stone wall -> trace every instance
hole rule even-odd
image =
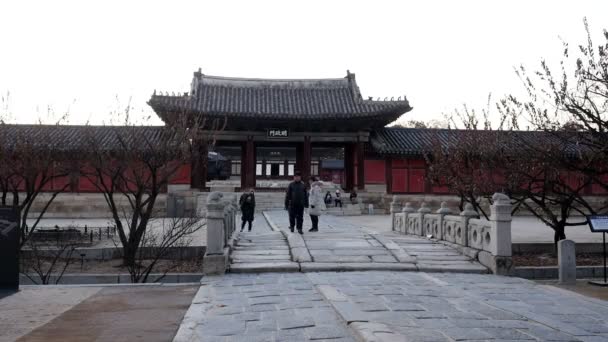
[[[84,218],[111,218],[112,216],[102,193],[71,193],[67,192],[58,194],[45,213],[44,218],[69,218],[73,219]],[[31,209],[29,217],[34,217],[41,211],[48,201],[52,194],[50,193],[41,193],[34,202]],[[157,198],[155,209],[162,213],[166,212],[167,198],[167,194],[160,194]],[[117,194],[116,198],[118,206],[128,211],[130,207],[128,201],[124,196]],[[25,196],[25,194],[20,194],[20,196]]]
[[[453,247],[473,259],[477,260],[496,274],[510,274],[512,270],[511,225],[511,208],[510,200],[506,195],[496,193],[493,197],[494,204],[490,208],[491,215],[490,220],[479,219],[479,215],[469,203],[464,210],[457,215],[453,215],[446,202],[442,202],[440,208],[434,212],[425,202],[420,203],[418,210],[414,208],[411,203],[407,201],[402,207],[397,196],[393,198],[390,207],[392,218],[392,229],[397,232],[425,237]]]

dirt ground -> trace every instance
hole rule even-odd
[[[551,254],[533,254],[530,253],[526,254],[521,254],[513,255],[513,259],[515,266],[557,266],[558,262],[557,257]],[[577,266],[602,266],[604,261],[603,255],[599,254],[578,254],[576,258],[576,262]]]
[[[604,300],[608,300],[608,287],[597,286],[589,284],[589,280],[583,279],[577,281],[576,285],[559,285],[556,280],[538,280],[537,282],[545,285],[549,285],[554,286],[558,288],[570,291],[586,296]],[[600,281],[604,279],[593,279]]]
[[[171,341],[175,334],[198,288],[197,286],[118,286],[104,288],[96,294],[70,309],[43,326],[22,337],[17,341],[26,342],[34,342],[107,341],[111,342],[134,341]]]

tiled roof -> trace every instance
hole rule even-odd
[[[355,80],[354,74],[349,73],[345,78],[327,79],[254,79],[207,76],[199,72],[195,72],[190,93],[179,96],[163,95],[154,94],[149,103],[160,116],[166,120],[165,116],[177,113],[195,113],[233,118],[277,119],[281,120],[301,119],[329,120],[374,118],[378,119],[377,127],[381,127],[395,120],[401,115],[411,110],[409,103],[405,97],[394,100],[381,101],[368,99],[363,99]]]
[[[39,147],[56,151],[86,151],[92,140],[98,142],[103,147],[107,149],[112,149],[120,146],[119,137],[138,136],[144,136],[151,141],[161,139],[164,131],[164,126],[90,126],[68,125],[24,125],[0,124],[0,144],[4,147],[10,147],[17,141],[25,141]]]
[[[387,127],[373,131],[370,137],[370,143],[372,150],[379,154],[411,156],[419,156],[426,152],[431,150],[436,142],[440,142],[443,149],[447,149],[452,145],[464,141],[469,143],[480,142],[492,142],[501,144],[506,148],[516,149],[527,144],[547,144],[552,143],[561,145],[566,153],[573,154],[580,151],[580,147],[575,143],[577,135],[570,135],[572,144],[563,145],[564,141],[556,136],[542,131],[513,131],[479,130],[437,129],[411,128],[397,128]],[[474,137],[467,140],[466,135]]]

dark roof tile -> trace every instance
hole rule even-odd
[[[221,115],[229,118],[284,119],[298,119],[302,118],[322,120],[329,119],[362,118],[379,118],[379,128],[393,121],[403,114],[412,110],[406,98],[395,101],[383,101],[363,100],[353,74],[348,74],[346,78],[330,79],[293,80],[275,79],[253,79],[207,76],[200,73],[195,73],[190,95],[174,96],[154,94],[148,102],[162,118],[168,113],[191,112],[209,115]]]

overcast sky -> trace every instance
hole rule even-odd
[[[473,107],[482,108],[490,91],[496,99],[506,93],[520,92],[521,86],[512,68],[522,63],[536,67],[542,57],[558,61],[562,49],[560,37],[574,45],[584,41],[583,17],[588,17],[593,34],[599,37],[602,28],[608,28],[608,1],[403,1],[176,1],[0,1],[0,94],[10,93],[9,107],[16,122],[34,122],[38,116],[45,117],[48,106],[58,113],[69,111],[71,124],[108,121],[111,113],[126,105],[129,97],[137,115],[148,115],[154,113],[146,103],[154,90],[188,92],[193,72],[200,67],[205,74],[224,76],[270,78],[326,78],[345,77],[347,69],[354,72],[364,97],[394,97],[406,95],[414,109],[401,119],[431,120],[465,103]]]

